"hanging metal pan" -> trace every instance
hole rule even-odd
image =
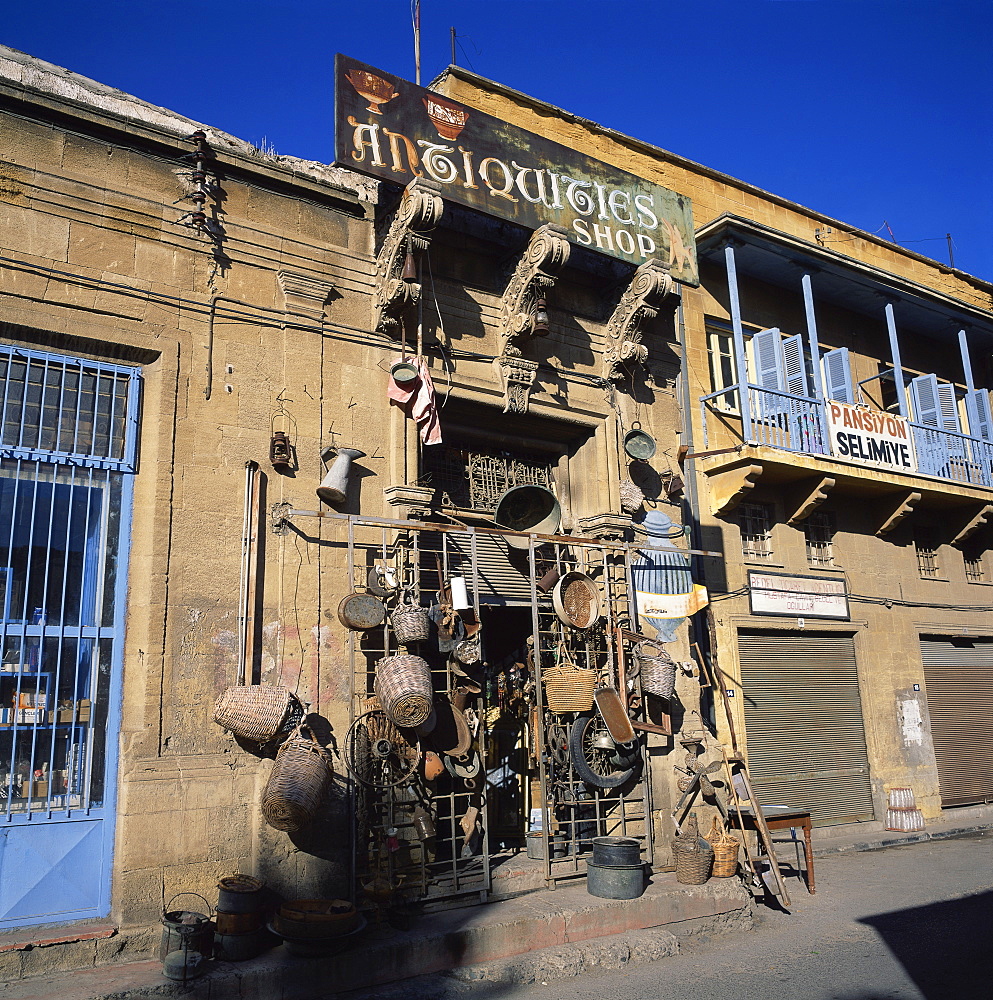
[[[624,449],[628,456],[637,460],[646,461],[654,456],[657,447],[654,438],[642,429],[639,422],[634,422],[631,430],[626,433],[623,442]]]
[[[601,616],[599,592],[595,582],[585,574],[575,571],[565,574],[556,584],[552,592],[554,610],[563,623],[577,629],[586,629],[592,626]]]
[[[341,600],[337,610],[337,617],[344,626],[354,631],[365,631],[383,624],[386,617],[386,610],[382,600],[363,590],[357,590]]]

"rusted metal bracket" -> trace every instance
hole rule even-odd
[[[424,252],[430,244],[430,231],[436,227],[443,213],[442,185],[425,178],[417,178],[407,186],[376,261],[374,313],[374,329],[399,339],[403,331],[402,316],[420,300],[421,284],[413,275],[404,275],[407,253],[416,255]]]
[[[668,266],[653,258],[646,261],[638,267],[607,324],[606,333],[607,348],[604,355],[602,373],[604,378],[614,383],[622,381],[625,374],[624,365],[643,363],[648,359],[648,349],[642,344],[643,324],[657,316],[660,308],[666,299],[670,298],[674,307],[678,301],[675,282],[670,275]]]

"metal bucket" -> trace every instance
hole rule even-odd
[[[246,913],[253,913],[263,908],[263,883],[254,877],[242,874],[237,874],[221,878],[218,883],[218,910],[229,914]]]
[[[643,864],[631,865],[606,866],[587,862],[587,889],[589,894],[603,898],[614,899],[632,899],[640,897],[645,891],[645,868]]]
[[[260,930],[237,934],[217,934],[214,941],[215,949],[215,957],[220,960],[234,962],[245,961],[258,956],[264,948],[265,932]]]
[[[636,839],[628,837],[605,836],[594,838],[592,842],[592,857],[593,863],[599,866],[633,866],[641,864],[641,845]]]
[[[159,956],[161,962],[165,962],[166,956],[176,951],[196,952],[205,957],[209,957],[212,952],[213,930],[210,917],[211,906],[205,898],[195,893],[180,893],[171,898],[163,912],[161,919],[163,927]],[[184,910],[168,910],[174,901],[182,895],[191,895],[201,900],[206,906],[207,914]],[[201,965],[201,971],[194,974],[199,975],[204,969]]]

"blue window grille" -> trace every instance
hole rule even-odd
[[[120,667],[132,475],[136,468],[140,375],[137,369],[0,345],[0,601],[0,928],[105,914],[109,903],[109,873]],[[31,857],[50,859],[50,870],[25,864]]]

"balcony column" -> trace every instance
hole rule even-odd
[[[974,378],[969,349],[965,329],[958,330],[958,337],[965,381],[970,399],[975,390]],[[970,433],[973,431],[970,427]]]
[[[825,399],[821,368],[810,273],[804,273],[802,277],[802,284],[807,331],[808,347],[811,360],[814,388],[814,395],[820,400]]]
[[[903,375],[902,365],[895,321],[893,304],[888,302],[885,307],[885,314],[890,343],[899,413],[904,418],[909,418]]]
[[[737,383],[738,399],[741,412],[743,441],[748,442],[752,440],[752,424],[748,386],[747,360],[741,319],[739,295],[733,246],[729,243],[725,247],[725,258],[727,274],[735,356],[738,379]]]

